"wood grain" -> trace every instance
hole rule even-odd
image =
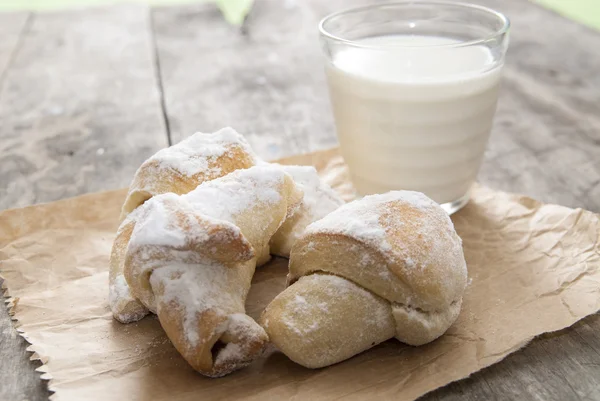
[[[42,364],[38,361],[29,362],[30,355],[26,350],[27,344],[17,333],[11,322],[7,308],[0,305],[0,400],[42,400],[47,399],[47,385],[40,378],[40,374],[33,371]],[[0,15],[0,61],[0,90],[4,86],[6,73],[17,53],[19,46],[25,34],[28,18],[31,16],[27,13],[9,13]],[[0,171],[0,182],[3,182],[2,174]],[[0,277],[0,286],[3,281]]]
[[[27,14],[0,14],[0,91],[0,209],[53,200],[88,192],[126,186],[138,165],[151,154],[167,144],[158,91],[148,9],[143,7],[113,7],[105,9],[96,9],[33,15],[27,19]],[[46,385],[33,370],[40,362],[30,363],[25,342],[16,332],[5,308],[0,306],[0,401],[47,400],[49,395]]]
[[[327,146],[336,142],[325,89],[314,24],[323,16],[341,7],[341,1],[313,2],[308,5],[296,1],[294,9],[285,11],[282,3],[264,2],[252,13],[244,34],[216,23],[218,16],[207,6],[154,11],[158,49],[164,70],[164,84],[166,105],[174,136],[178,139],[196,130],[213,129],[220,125],[236,123],[235,128],[252,134],[251,141],[262,156],[273,158]],[[600,44],[600,35],[528,2],[489,0],[484,3],[508,14],[512,20],[512,38],[502,94],[489,148],[479,179],[485,184],[508,191],[525,193],[545,201],[600,211],[600,197],[596,194],[600,180],[600,121],[596,116],[600,102],[600,76],[595,72],[600,64],[600,54],[587,54]],[[471,378],[430,394],[423,399],[534,399],[567,400],[593,396],[600,385],[598,353],[593,351],[600,341],[600,336],[590,335],[600,319],[594,315],[570,329],[535,340],[528,347]],[[311,114],[312,120],[290,118],[293,110],[317,110],[324,112]],[[208,26],[218,33],[206,40],[196,26]],[[313,95],[314,101],[298,102],[300,90]],[[277,55],[288,55],[282,58],[269,57],[264,46]],[[581,352],[562,351],[559,358],[552,351],[567,349]],[[298,51],[307,62],[298,64]],[[273,19],[270,15],[283,12],[282,17]],[[587,342],[582,339],[580,332],[587,332]],[[215,47],[225,47],[226,55]],[[285,127],[285,135],[281,135],[280,127]],[[294,48],[293,56],[286,53]]]
[[[0,208],[13,207],[54,200],[87,192],[126,186],[138,165],[153,152],[167,144],[156,79],[153,46],[147,7],[127,6],[33,15],[0,89],[0,199]]]
[[[600,66],[600,53],[589,51],[600,46],[600,34],[528,2],[489,0],[479,2],[504,12],[512,19],[511,42],[502,90],[489,147],[479,178],[486,185],[512,192],[524,193],[544,201],[600,211],[600,110],[600,75],[596,72]],[[475,374],[469,378],[450,385],[424,396],[423,400],[561,400],[596,400],[600,398],[600,314],[589,317],[562,331],[543,335],[501,362]]]
[[[30,29],[19,37],[24,26],[0,14],[0,34],[14,32],[0,43],[0,75],[5,65],[4,81],[0,85],[0,209],[59,198],[84,192],[126,185],[141,160],[167,141],[160,106],[160,86],[154,76],[156,69],[149,27],[153,25],[166,113],[174,142],[198,130],[209,131],[228,124],[245,133],[262,157],[273,158],[325,148],[336,143],[324,81],[315,24],[326,13],[364,1],[287,1],[265,0],[257,3],[242,31],[226,25],[216,9],[208,4],[154,9],[150,18],[144,8],[130,7],[35,15],[29,21]],[[529,194],[541,200],[600,211],[600,73],[599,34],[523,0],[480,0],[484,4],[505,12],[513,19],[512,38],[502,94],[490,144],[480,176],[482,182],[498,189]],[[544,335],[500,363],[423,397],[427,400],[600,400],[600,315],[594,315],[561,332]],[[0,307],[0,400],[44,400],[48,396],[25,357],[23,346]]]
[[[0,306],[0,380],[0,400],[31,401],[38,401],[47,400],[49,395],[46,381],[42,381],[38,372],[33,371],[41,365],[41,362],[28,360],[32,354],[26,351],[28,345],[23,338],[18,335],[11,322],[6,307]]]
[[[564,330],[543,335],[537,338],[521,350],[510,355],[501,362],[477,373],[468,378],[451,384],[435,391],[421,398],[422,401],[481,400],[597,400],[600,393],[600,354],[597,349],[600,344],[597,334],[600,327],[600,315],[593,315]]]
[[[153,16],[162,68],[166,107],[175,142],[196,131],[210,131],[225,125],[232,125],[241,132],[248,134],[253,145],[263,157],[274,158],[325,148],[337,143],[326,91],[316,29],[317,20],[330,12],[355,2],[327,1],[293,2],[260,1],[250,15],[245,31],[224,25],[217,10],[211,4],[154,10]],[[600,74],[596,73],[600,60],[600,53],[588,50],[597,47],[599,34],[525,1],[486,0],[481,2],[506,13],[512,20],[512,38],[502,94],[488,152],[479,178],[483,183],[499,189],[527,194],[547,202],[559,203],[570,206],[600,211],[600,119],[597,114],[600,97]],[[577,46],[573,46],[573,38],[577,38]]]
[[[600,46],[600,34],[533,4],[522,1],[489,0],[484,3],[504,12],[512,18],[511,42],[500,101],[488,151],[479,179],[491,187],[513,192],[524,193],[546,202],[557,203],[572,207],[581,207],[600,213],[600,94],[600,52],[590,50]]]
[[[246,135],[257,152],[264,158],[271,159],[333,146],[336,142],[326,93],[316,29],[317,15],[302,2],[272,0],[258,2],[252,11],[243,30],[224,24],[217,9],[209,4],[173,8],[155,9],[153,15],[158,52],[160,56],[166,105],[174,141],[178,141],[196,131],[210,131],[229,125]]]
[[[25,12],[19,12],[17,13],[12,13],[0,14],[0,36],[2,37],[2,41],[0,41],[0,86],[2,84],[5,73],[10,63],[13,59],[16,53],[20,39],[22,38],[30,14]]]

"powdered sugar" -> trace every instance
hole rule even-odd
[[[307,229],[307,233],[321,231],[332,231],[367,240],[385,241],[385,227],[380,223],[381,211],[381,207],[386,204],[392,202],[398,202],[407,203],[413,207],[420,209],[434,208],[439,207],[435,202],[428,198],[423,194],[411,191],[392,191],[384,194],[370,195],[346,204],[324,218],[310,225]],[[403,220],[398,218],[396,224],[402,224]]]
[[[128,300],[132,300],[133,298],[130,292],[129,287],[123,275],[119,273],[111,284],[109,290],[109,303],[111,306],[115,305],[119,302],[127,301]]]
[[[330,297],[339,297],[349,293],[355,293],[361,297],[373,297],[374,295],[362,287],[357,285],[351,281],[335,275],[325,274],[314,275],[324,283],[323,290]]]
[[[306,228],[305,233],[308,234],[318,232],[337,233],[346,235],[370,243],[376,243],[378,247],[385,248],[390,248],[386,238],[385,228],[380,223],[380,214],[378,207],[383,202],[375,202],[378,195],[373,195],[344,205],[339,208],[318,221],[311,224]]]
[[[327,316],[329,312],[328,306],[326,302],[317,302],[313,299],[309,303],[304,295],[296,294],[291,302],[287,306],[287,310],[282,314],[281,321],[289,328],[298,334],[303,335],[316,330],[320,327],[320,323],[323,319],[323,316]],[[303,316],[311,322],[300,327],[298,327],[295,322],[298,320],[298,316]]]
[[[210,309],[219,314],[226,316],[229,310],[244,311],[243,298],[239,295],[244,293],[244,288],[234,288],[240,281],[232,279],[232,275],[238,274],[233,269],[206,258],[200,259],[191,255],[186,255],[176,259],[184,259],[189,256],[191,264],[170,262],[169,264],[154,270],[150,278],[150,282],[153,288],[163,288],[162,300],[165,304],[179,305],[183,313],[183,331],[188,342],[193,346],[197,345],[200,340],[198,329],[198,320],[202,313]]]
[[[351,202],[342,206],[322,219],[308,226],[305,233],[325,232],[342,234],[357,239],[362,242],[369,244],[385,253],[392,253],[405,250],[403,244],[390,244],[388,231],[395,231],[408,222],[400,214],[383,219],[386,212],[385,205],[391,203],[408,204],[411,208],[429,213],[435,211],[438,215],[441,209],[435,202],[421,193],[410,191],[393,191],[383,194],[366,196],[361,199]],[[403,255],[406,265],[413,268],[416,264],[410,255]],[[453,228],[452,223],[448,216],[442,212],[448,226]],[[429,228],[420,220],[416,226]],[[431,235],[425,235],[424,240],[430,239]],[[363,265],[369,262],[365,259]]]
[[[169,168],[177,171],[189,177],[202,171],[207,171],[212,161],[230,151],[233,144],[243,147],[246,152],[253,155],[253,152],[243,136],[238,133],[229,126],[211,134],[203,133],[198,132],[178,143],[170,147],[161,150],[151,157],[148,161],[158,161],[159,168]],[[213,165],[211,175],[215,175],[220,174],[220,167]]]
[[[245,352],[245,347],[240,343],[228,343],[224,348],[220,350],[215,361],[215,364],[222,364],[227,362],[225,361],[231,361],[238,360],[244,356]]]
[[[248,345],[252,343],[252,340],[266,336],[262,328],[248,316],[242,313],[236,313],[228,315],[227,327],[225,331],[232,337],[240,342],[228,342],[225,347],[219,351],[214,362],[216,366],[234,361],[238,363],[248,355]]]
[[[357,302],[374,300],[377,296],[348,280],[338,276],[326,274],[315,274],[301,278],[301,280],[312,280],[322,294],[317,298],[312,291],[296,293],[286,306],[281,315],[281,322],[297,334],[303,336],[321,328],[337,317],[330,310],[328,302]],[[373,311],[368,318],[369,323],[383,328],[389,320],[389,315],[387,309]],[[317,301],[322,298],[333,300],[325,302]]]
[[[388,323],[390,318],[389,313],[389,309],[380,307],[378,308],[374,308],[370,316],[369,322],[370,324],[380,328],[385,328]]]
[[[391,279],[391,275],[388,269],[381,269],[378,274],[380,278],[384,279],[385,280],[389,280]]]
[[[313,167],[305,166],[278,166],[292,176],[296,184],[304,193],[303,199],[298,208],[291,212],[288,219],[274,236],[271,241],[271,252],[280,256],[289,257],[293,245],[304,232],[306,227],[311,223],[323,217],[337,208],[345,202],[328,186],[322,181]]]
[[[359,263],[363,266],[366,266],[374,262],[374,261],[370,254],[366,253],[362,254],[362,255]]]
[[[170,246],[176,248],[184,247],[186,237],[185,233],[181,231],[180,227],[173,218],[175,212],[185,207],[185,204],[180,202],[180,197],[172,193],[168,193],[154,197],[135,210],[137,223],[129,242],[130,246],[145,245],[149,245]]]
[[[138,221],[130,241],[130,245],[156,245],[180,248],[189,242],[203,242],[209,239],[209,235],[193,216],[201,214],[205,220],[211,220],[233,223],[228,225],[229,230],[210,235],[227,234],[238,235],[240,229],[233,224],[237,215],[258,204],[274,205],[282,199],[279,190],[284,178],[284,172],[274,166],[256,166],[249,169],[238,170],[224,177],[203,183],[190,193],[180,196],[170,193],[155,196],[137,209],[134,213],[138,214]]]
[[[291,175],[296,183],[304,192],[303,203],[310,212],[313,221],[323,217],[345,203],[338,194],[330,187],[322,181],[314,167],[310,166],[295,166],[281,165],[280,167],[286,172]]]
[[[422,194],[408,191],[396,191],[384,194],[367,196],[342,206],[322,219],[308,226],[306,230],[307,235],[319,233],[344,235],[358,241],[372,250],[376,250],[388,262],[384,264],[373,264],[367,255],[358,260],[357,270],[353,271],[356,278],[371,274],[380,282],[372,288],[389,288],[389,282],[400,280],[410,286],[430,286],[439,288],[439,297],[424,297],[419,301],[424,309],[444,308],[449,303],[455,300],[457,294],[462,292],[463,281],[466,281],[466,266],[460,240],[449,217],[439,205]],[[400,302],[410,294],[405,290],[399,290],[395,295],[387,294]],[[398,284],[398,289],[406,286]]]
[[[424,210],[431,208],[437,208],[438,204],[424,194],[420,192],[412,191],[392,191],[385,194],[379,195],[380,199],[385,202],[394,201],[401,201],[409,204],[413,207]]]
[[[286,175],[281,169],[275,166],[262,165],[243,170],[238,170],[224,177],[203,183],[190,193],[180,196],[170,193],[155,196],[136,210],[137,222],[129,244],[130,248],[138,251],[138,265],[151,272],[150,280],[153,288],[162,288],[163,293],[162,302],[177,304],[182,309],[184,333],[189,344],[197,344],[200,339],[198,328],[198,319],[203,312],[210,309],[227,317],[229,311],[244,311],[243,296],[247,290],[245,281],[239,276],[244,269],[254,269],[254,259],[246,263],[253,265],[230,267],[216,261],[210,257],[218,251],[214,246],[207,247],[201,254],[190,251],[190,244],[202,244],[220,235],[244,238],[235,222],[236,216],[258,205],[265,207],[273,206],[282,200],[280,192]],[[152,258],[144,249],[152,249],[155,244],[168,253],[168,261],[161,261],[161,265],[151,264]],[[198,219],[199,214],[204,222],[214,222],[224,229],[209,231]],[[229,329],[236,330],[240,328],[239,319],[233,319],[229,324]],[[226,350],[226,356],[240,351],[232,345]],[[228,238],[223,238],[221,242],[227,242]]]
[[[182,199],[194,205],[194,209],[198,212],[220,219],[233,222],[235,216],[257,204],[274,205],[281,201],[280,189],[284,179],[284,172],[275,166],[261,165],[241,170],[237,170],[219,179],[203,183],[190,193],[183,195]]]
[[[296,304],[301,305],[307,305],[307,301],[306,300],[303,296],[297,295],[296,294],[295,299]]]

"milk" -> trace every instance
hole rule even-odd
[[[355,187],[361,195],[406,189],[423,192],[438,203],[453,202],[465,196],[475,179],[481,163],[491,128],[497,100],[501,65],[494,64],[492,54],[485,46],[451,47],[437,47],[433,45],[458,43],[450,38],[423,36],[402,36],[398,35],[365,39],[358,43],[369,47],[351,47],[339,51],[327,66],[328,81],[336,125],[343,155],[349,167]],[[383,46],[376,50],[370,46]]]

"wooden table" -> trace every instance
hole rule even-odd
[[[227,25],[211,4],[149,9],[144,6],[118,6],[51,13],[0,13],[0,208],[17,207],[90,192],[127,186],[137,166],[153,152],[194,132],[214,130],[229,124],[246,135],[259,154],[268,159],[335,146],[336,140],[326,92],[315,28],[318,19],[331,11],[359,1],[299,1],[267,0],[256,3],[243,32]],[[490,145],[479,181],[494,188],[527,194],[545,201],[600,211],[600,34],[523,0],[492,0],[480,2],[506,12],[513,21],[512,39],[503,89]],[[423,397],[428,400],[532,399],[549,400],[600,400],[600,315],[594,315],[561,332],[542,336],[501,362],[470,377]],[[0,400],[46,400],[49,393],[28,359],[25,341],[18,337],[4,307],[0,307]]]

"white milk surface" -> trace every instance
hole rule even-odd
[[[456,44],[454,40],[442,37],[397,35],[364,39],[359,44],[382,47],[354,47],[338,52],[327,67],[328,81],[337,129],[342,151],[359,194],[364,195],[398,189],[408,189],[423,192],[439,203],[455,201],[467,193],[476,176],[483,157],[496,106],[501,66],[494,66],[491,52],[485,46],[453,47],[440,47],[435,45]]]

